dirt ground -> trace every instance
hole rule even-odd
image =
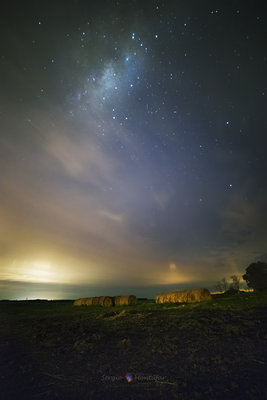
[[[186,400],[199,399],[238,400],[267,398],[267,295],[258,295],[250,293],[231,297],[215,296],[211,302],[195,304],[179,304],[157,305],[151,301],[144,301],[135,306],[106,308],[96,306],[86,307],[74,307],[71,302],[0,302],[0,350],[1,354],[0,375],[0,400],[63,399],[67,400],[100,399],[173,399]]]

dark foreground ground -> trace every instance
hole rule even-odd
[[[157,305],[152,302],[142,302],[136,306],[111,308],[93,307],[74,307],[68,302],[0,302],[0,400],[60,399],[65,400],[104,399],[177,399],[181,400],[204,399],[243,399],[267,399],[267,295],[258,295],[251,293],[230,297],[214,296],[212,302],[193,305]],[[124,376],[129,373],[133,379],[129,384]]]

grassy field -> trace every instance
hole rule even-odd
[[[211,302],[195,304],[178,304],[158,305],[152,301],[144,301],[135,306],[106,308],[96,306],[86,307],[74,307],[71,302],[0,302],[0,350],[1,354],[0,375],[0,400],[43,399],[62,399],[67,400],[82,399],[177,399],[181,400],[204,399],[267,399],[267,294],[246,293],[230,297],[214,296]]]

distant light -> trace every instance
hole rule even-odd
[[[134,40],[135,38],[135,33],[132,33],[131,35],[131,39]]]
[[[169,269],[172,271],[176,270],[176,268],[177,268],[175,263],[170,263],[169,265]]]
[[[158,34],[156,34],[154,36],[156,40],[158,38]]]
[[[40,21],[38,21],[38,25],[41,25],[43,23]]]
[[[226,121],[226,125],[230,125],[230,121]]]
[[[229,188],[232,188],[234,186],[231,184],[229,184]]]

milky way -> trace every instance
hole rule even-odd
[[[267,191],[265,173],[267,169],[265,108],[267,91],[266,72],[266,12],[261,1],[246,4],[242,2],[152,1],[123,1],[14,2],[1,13],[0,94],[0,164],[1,168],[0,217],[0,275],[4,296],[35,296],[69,297],[79,295],[82,287],[104,287],[110,294],[113,286],[122,292],[126,286],[152,295],[160,285],[197,286],[204,283],[210,287],[221,277],[242,273],[251,261],[266,260],[266,209]]]

